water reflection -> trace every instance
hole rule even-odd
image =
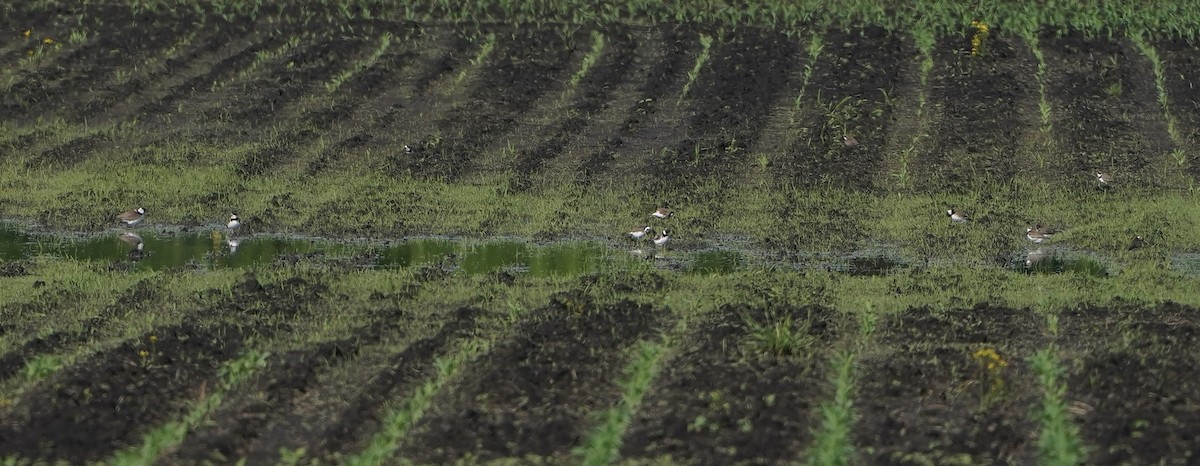
[[[411,240],[392,245],[264,236],[233,237],[220,230],[197,233],[174,234],[163,232],[127,230],[94,237],[31,236],[0,224],[0,260],[16,260],[41,255],[114,263],[126,263],[124,268],[156,270],[185,267],[230,268],[266,265],[279,261],[294,262],[310,256],[330,259],[347,258],[363,267],[401,268],[431,264],[439,264],[471,274],[488,273],[502,270],[535,276],[571,275],[596,271],[603,263],[629,258],[613,252],[603,244],[590,242],[538,246],[522,242],[508,241],[473,244],[443,239]]]

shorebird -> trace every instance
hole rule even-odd
[[[144,208],[139,207],[139,208],[122,213],[117,216],[118,220],[123,222],[128,226],[134,226],[141,222],[146,212]]]
[[[1107,185],[1113,181],[1112,176],[1106,173],[1100,172],[1096,172],[1096,177],[1101,185]]]
[[[967,217],[963,213],[955,211],[954,209],[950,209],[945,212],[951,220],[958,223],[964,223],[968,221]]]
[[[670,238],[668,230],[664,229],[661,233],[654,238],[653,241],[655,245],[660,247],[665,246],[668,242]]]
[[[652,228],[648,226],[638,226],[625,233],[632,238],[639,241],[643,239],[648,235],[653,232]]]
[[[858,145],[858,141],[854,137],[847,135],[843,135],[842,139],[844,146],[849,147],[853,147]]]
[[[242,224],[237,214],[233,213],[230,217],[227,223],[227,228],[231,229],[231,230],[239,228]]]
[[[673,217],[674,213],[673,211],[667,208],[659,208],[650,214],[650,216],[662,219]]]
[[[1039,224],[1035,226],[1027,227],[1026,234],[1027,239],[1039,244],[1046,240],[1051,238],[1053,234]]]
[[[1144,246],[1144,238],[1140,236],[1136,236],[1131,242],[1127,250],[1133,250],[1141,248]]]

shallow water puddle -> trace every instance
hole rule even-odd
[[[277,262],[293,262],[309,258],[346,259],[365,268],[399,268],[435,264],[440,264],[472,274],[493,272],[506,269],[533,276],[574,275],[597,270],[601,264],[617,260],[636,260],[624,253],[594,242],[568,243],[540,246],[514,241],[475,243],[442,239],[415,239],[392,244],[340,242],[327,240],[265,236],[240,237],[230,236],[219,230],[197,233],[174,234],[161,232],[128,230],[80,238],[28,235],[12,227],[0,226],[0,260],[17,260],[43,255],[122,264],[130,268],[155,270],[186,267],[232,268],[271,264]]]
[[[183,233],[149,230],[125,230],[79,237],[25,233],[11,225],[0,223],[0,260],[19,260],[42,255],[111,263],[124,268],[156,270],[191,267],[202,268],[238,268],[311,260],[337,260],[364,268],[402,268],[431,265],[472,274],[490,273],[502,270],[536,277],[575,275],[597,271],[602,265],[652,259],[657,266],[692,274],[730,274],[756,265],[804,270],[818,270],[855,275],[885,275],[908,268],[911,264],[893,253],[881,248],[852,252],[848,255],[793,255],[785,259],[766,257],[752,248],[727,248],[692,251],[663,250],[652,247],[632,250],[596,241],[582,241],[540,245],[510,240],[484,242],[441,238],[414,239],[393,243],[339,241],[311,238],[268,236],[230,236],[223,230]],[[1103,277],[1111,273],[1104,260],[1066,250],[1037,248],[1015,256],[1006,268],[1031,273],[1079,273]],[[1200,259],[1176,257],[1171,268],[1200,274]]]

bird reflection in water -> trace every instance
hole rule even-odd
[[[1040,248],[1036,249],[1028,252],[1025,261],[1025,268],[1032,268],[1047,257],[1046,253]]]
[[[131,248],[127,254],[130,261],[137,262],[141,260],[145,257],[146,253],[144,249],[144,241],[137,233],[126,231],[117,236],[119,240],[131,246]]]

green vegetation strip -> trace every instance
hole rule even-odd
[[[1151,63],[1155,76],[1155,81],[1157,92],[1157,99],[1163,111],[1168,133],[1172,141],[1177,144],[1181,142],[1182,136],[1179,131],[1177,123],[1170,110],[1169,99],[1166,89],[1164,65],[1155,48],[1144,37],[1145,32],[1131,31],[1128,35],[1130,39],[1142,53]]]
[[[814,433],[814,445],[809,453],[806,464],[822,466],[855,464],[855,448],[852,438],[852,430],[855,420],[853,404],[855,381],[855,355],[851,352],[845,351],[832,358],[833,382],[835,389],[834,399],[821,405],[822,424]]]
[[[258,370],[266,366],[269,353],[251,350],[238,358],[225,364],[220,370],[220,386],[206,397],[196,403],[182,419],[169,422],[156,428],[143,436],[142,444],[118,452],[104,464],[112,466],[151,465],[165,451],[183,441],[189,431],[200,425],[208,415],[219,407],[225,395],[233,388],[250,377]]]
[[[486,35],[486,41],[474,57],[470,61],[471,67],[463,69],[457,76],[454,81],[456,85],[462,82],[468,75],[470,71],[479,67],[494,50],[496,43],[496,37],[494,33],[490,33]]]
[[[378,46],[372,53],[372,54],[356,64],[351,68],[343,71],[333,78],[325,86],[328,92],[334,92],[347,80],[356,74],[374,65],[390,46],[394,36],[390,33],[385,33],[380,37]]]
[[[434,396],[452,380],[456,377],[464,364],[490,347],[490,342],[478,339],[472,339],[463,344],[458,351],[435,360],[436,375],[414,390],[401,406],[390,410],[384,417],[382,429],[372,437],[367,447],[360,454],[345,458],[343,464],[354,466],[385,465],[393,456],[407,433],[423,416]]]
[[[677,102],[686,97],[692,85],[698,77],[703,66],[709,58],[710,54],[710,50],[712,43],[712,37],[707,35],[702,34],[699,39],[701,46],[701,51],[697,56],[692,68],[688,73],[688,81],[684,86],[677,100]]]
[[[603,34],[595,30],[590,33],[593,40],[592,47],[588,54],[583,58],[580,68],[571,78],[569,82],[570,87],[575,87],[587,74],[590,69],[597,61],[603,52],[605,44],[605,38]]]
[[[1055,347],[1051,346],[1036,353],[1030,360],[1032,366],[1040,381],[1044,391],[1041,405],[1037,410],[1040,426],[1038,445],[1039,458],[1042,465],[1057,466],[1072,466],[1082,464],[1086,461],[1086,452],[1079,436],[1078,427],[1069,421],[1065,396],[1067,388],[1065,383],[1061,381],[1065,371],[1060,364]]]
[[[540,1],[482,0],[471,2],[451,2],[443,0],[420,0],[390,3],[373,0],[345,0],[309,3],[294,12],[284,13],[283,5],[271,7],[261,2],[224,1],[207,3],[182,0],[140,0],[129,3],[131,10],[139,14],[156,13],[211,12],[230,22],[238,17],[254,19],[286,17],[285,21],[310,23],[315,20],[341,23],[352,19],[402,18],[420,21],[444,21],[471,24],[512,21],[541,25],[567,23],[631,23],[636,24],[697,23],[726,26],[754,26],[794,32],[797,24],[827,24],[837,27],[868,24],[891,30],[906,30],[923,23],[940,34],[956,34],[973,19],[980,18],[999,28],[1016,28],[1029,23],[1102,35],[1123,27],[1152,29],[1193,39],[1200,30],[1200,6],[1194,2],[1168,1],[1115,0],[1100,2],[1031,2],[1020,0],[995,0],[967,3],[944,0],[920,0],[900,9],[890,0],[860,0],[849,2],[750,0],[739,2],[661,2],[654,0],[620,0],[605,2],[586,0]],[[54,2],[19,2],[14,11],[46,11],[58,4]]]
[[[620,384],[623,394],[619,402],[600,416],[601,421],[576,452],[582,458],[581,463],[586,466],[595,466],[613,464],[618,458],[623,436],[643,398],[659,370],[661,358],[668,344],[664,342],[641,341],[633,351],[634,360],[625,369],[625,378]]]

